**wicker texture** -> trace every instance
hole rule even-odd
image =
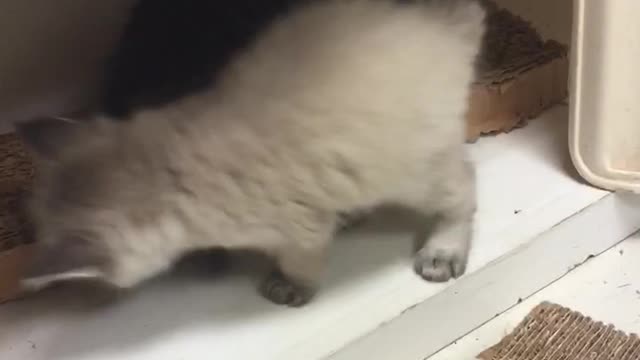
[[[0,251],[5,251],[32,241],[30,234],[28,223],[24,214],[24,201],[33,178],[34,171],[32,163],[23,145],[14,134],[2,134],[0,138]]]
[[[640,338],[636,335],[628,335],[616,329],[612,326],[597,322],[579,313],[555,304],[543,303],[534,309],[516,329],[499,343],[479,356],[483,360],[640,360]]]

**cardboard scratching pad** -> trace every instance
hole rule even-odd
[[[611,325],[606,325],[601,322],[597,322],[579,313],[555,304],[543,303],[534,309],[514,331],[495,346],[479,355],[478,359],[485,360],[554,360],[558,359],[571,360],[640,360],[640,338],[636,335],[629,335],[617,330]]]
[[[537,32],[528,22],[504,9],[500,9],[492,5],[488,5],[487,32],[478,61],[479,72],[477,80],[473,86],[467,118],[467,141],[473,141],[482,135],[509,131],[525,124],[528,119],[533,119],[545,110],[565,100],[568,93],[568,72],[569,66],[566,47],[552,40],[544,42]]]
[[[18,293],[18,278],[30,255],[32,238],[23,208],[26,195],[27,195],[32,181],[34,172],[31,160],[23,146],[14,134],[0,135],[0,303],[15,297]]]

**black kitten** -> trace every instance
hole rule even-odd
[[[114,118],[125,119],[136,109],[158,106],[171,102],[204,89],[214,81],[218,75],[236,53],[251,44],[257,35],[277,18],[286,14],[295,6],[312,0],[241,0],[227,1],[205,0],[141,0],[133,9],[130,20],[108,65],[101,103],[102,112]]]

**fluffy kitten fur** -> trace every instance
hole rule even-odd
[[[31,209],[41,247],[41,257],[28,282],[35,285],[52,280],[82,277],[99,277],[119,287],[130,287],[170,267],[176,258],[188,251],[217,247],[260,250],[273,257],[278,267],[261,287],[263,294],[276,303],[297,306],[310,300],[321,280],[327,246],[332,242],[338,213],[390,204],[406,206],[428,216],[437,214],[440,219],[415,259],[415,270],[427,280],[444,281],[464,274],[471,238],[472,220],[475,207],[474,172],[466,160],[463,146],[466,109],[474,62],[484,30],[482,9],[475,2],[463,1],[326,0],[301,6],[267,28],[251,46],[232,60],[211,88],[166,106],[135,113],[129,122],[115,122],[105,118],[82,124],[38,120],[20,129],[41,160]]]

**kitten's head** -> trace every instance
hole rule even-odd
[[[24,285],[35,289],[56,281],[78,279],[98,279],[119,287],[129,287],[168,267],[175,249],[170,249],[171,241],[164,241],[171,236],[179,236],[180,226],[167,220],[163,198],[168,180],[166,172],[159,171],[158,158],[148,152],[144,142],[138,143],[130,136],[124,136],[127,125],[107,122],[76,123],[55,119],[43,119],[20,125],[18,131],[24,141],[31,148],[36,164],[36,177],[29,209],[35,232],[37,251],[32,268],[25,276]]]

